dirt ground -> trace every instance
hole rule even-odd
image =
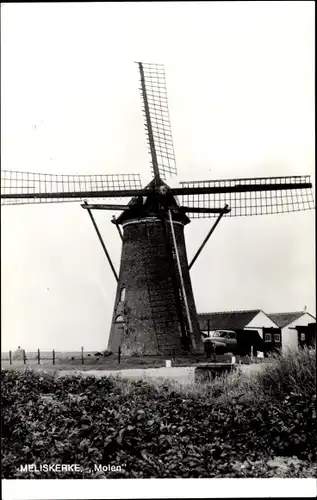
[[[164,367],[160,368],[134,369],[112,370],[89,370],[82,372],[79,370],[59,370],[59,376],[70,375],[76,373],[81,373],[85,376],[94,376],[98,377],[109,376],[117,376],[135,380],[148,377],[153,378],[166,378],[174,380],[181,383],[190,383],[194,382],[195,367],[175,367],[167,368]]]

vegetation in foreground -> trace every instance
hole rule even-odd
[[[316,475],[316,351],[306,349],[297,353],[289,353],[251,376],[236,373],[208,384],[181,386],[173,382],[145,380],[134,382],[113,378],[102,378],[75,376],[59,377],[55,374],[37,373],[28,368],[24,371],[3,370],[1,374],[2,382],[2,478],[128,478],[275,477],[312,477]],[[45,472],[23,472],[18,468],[27,464],[36,464],[38,469],[45,464],[78,464],[81,471]],[[104,466],[105,470],[95,470],[95,466]]]

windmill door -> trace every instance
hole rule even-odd
[[[304,326],[297,326],[296,328],[298,336],[298,346],[301,347],[312,347],[316,342],[316,323],[311,323],[311,324]]]
[[[126,324],[123,317],[120,315],[116,317],[114,325],[115,330],[114,334],[114,338],[116,339],[115,343],[114,348],[117,351],[119,347],[122,343],[124,339]]]
[[[269,353],[279,353],[281,352],[282,344],[282,333],[280,328],[263,328],[263,338],[265,345],[265,351],[264,356],[267,357]]]

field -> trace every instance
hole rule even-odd
[[[53,364],[51,352],[45,352],[41,353],[39,365],[36,352],[26,353],[26,360],[25,365],[22,359],[16,360],[13,358],[11,364],[9,362],[9,357],[8,353],[2,353],[1,358],[2,366],[6,368],[22,369],[24,366],[41,367],[46,370],[54,371],[55,369],[62,370],[79,370],[83,371],[92,370],[113,370],[155,368],[164,367],[167,358],[162,356],[128,356],[120,356],[120,363],[118,355],[104,356],[95,356],[94,352],[88,352],[82,357],[80,352],[56,352],[55,364]],[[207,362],[204,354],[192,356],[179,356],[172,360],[172,365],[176,367],[194,366],[202,362]],[[231,362],[231,355],[217,355],[217,362]],[[249,359],[236,356],[236,361],[245,364],[251,363]],[[260,363],[270,361],[267,359],[258,359],[256,358],[252,361]]]
[[[90,355],[92,356],[85,355],[82,360],[80,353],[76,352],[71,356],[67,356],[63,353],[59,353],[60,355],[55,361],[54,366],[51,359],[45,359],[45,357],[41,357],[40,366],[46,369],[51,369],[68,370],[72,369],[77,370],[119,370],[133,368],[157,368],[165,366],[166,357],[160,356],[125,357],[121,355],[119,363],[118,355],[114,355],[105,357]],[[12,360],[11,366],[7,357],[2,361],[2,367],[8,367],[19,368],[25,366],[38,366],[38,361],[36,356],[28,355],[24,366],[23,360]],[[193,365],[205,360],[204,356],[196,357],[184,356],[173,360],[173,366],[184,366]],[[232,358],[227,356],[228,361]]]
[[[305,350],[274,359],[255,373],[235,373],[206,384],[196,384],[192,381],[186,384],[158,378],[133,381],[120,378],[86,375],[38,372],[30,367],[2,371],[2,478],[121,478],[258,477],[316,477],[316,351]],[[80,471],[39,471],[43,464],[77,464]],[[35,463],[38,470],[22,471],[19,467]]]

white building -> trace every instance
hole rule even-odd
[[[306,312],[275,313],[267,314],[258,309],[256,310],[226,311],[222,312],[202,313],[198,314],[200,329],[205,335],[216,330],[257,330],[267,345],[268,349],[280,348],[284,351],[289,348],[294,349],[298,349],[299,345],[309,345],[308,338],[311,332],[316,332],[316,319],[310,314]],[[306,334],[300,330],[296,330],[296,327],[307,327],[311,325]],[[258,351],[258,357],[263,357],[263,353]],[[307,338],[300,338],[305,336]]]
[[[276,323],[266,314],[262,310],[258,309],[256,310],[226,311],[222,312],[204,313],[198,314],[198,317],[201,330],[204,334],[216,330],[246,330],[248,329],[257,330],[262,339],[263,337],[263,328],[277,328]],[[259,351],[257,357],[263,357],[263,353]]]
[[[298,349],[299,343],[299,333],[296,329],[296,327],[307,326],[313,323],[316,323],[316,319],[310,314],[304,311],[300,312],[274,313],[268,315],[271,320],[281,329],[282,339],[282,348],[284,352],[287,349]],[[306,340],[302,339],[304,341]]]

